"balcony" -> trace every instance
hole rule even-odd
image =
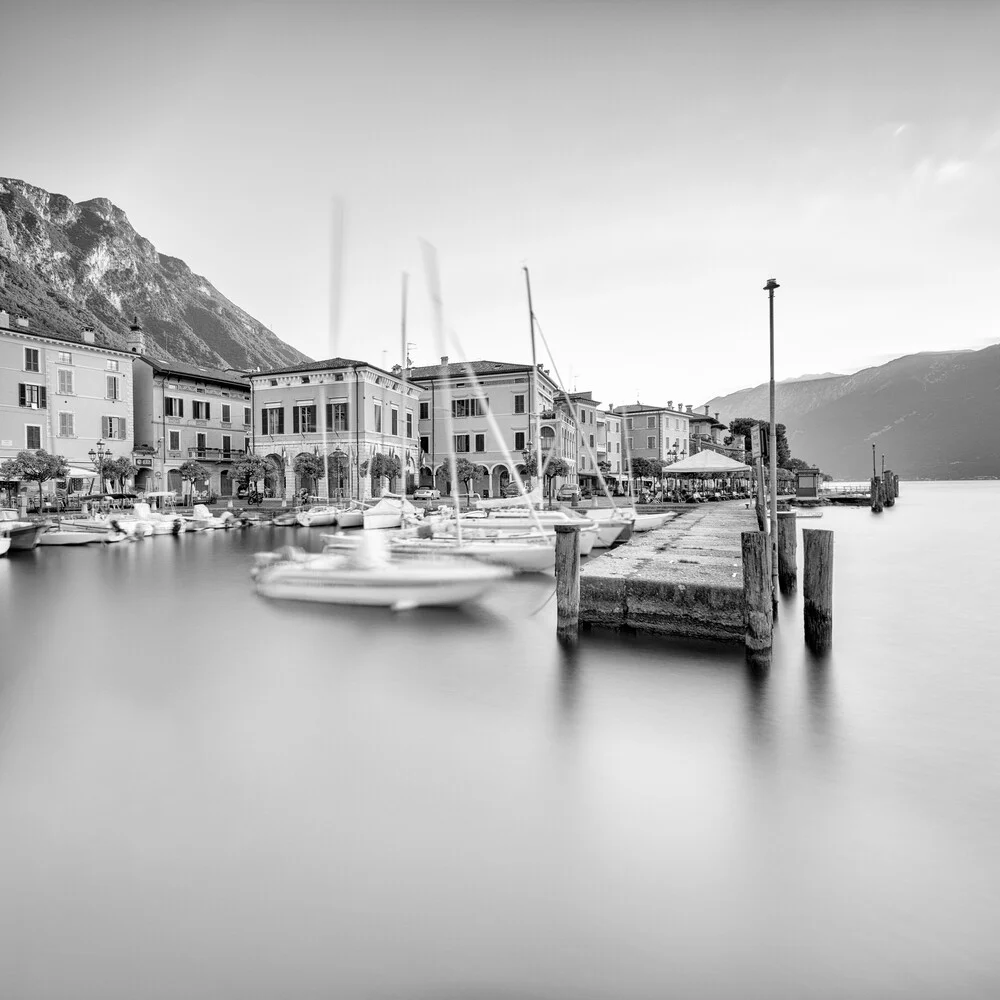
[[[224,450],[220,448],[189,448],[187,452],[188,454],[188,459],[204,461],[235,461],[244,455],[243,449],[236,449]]]

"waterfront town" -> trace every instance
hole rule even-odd
[[[544,466],[558,472],[548,485],[581,496],[599,493],[599,472],[613,493],[625,493],[632,469],[639,488],[651,498],[661,494],[669,466],[705,450],[743,462],[744,445],[709,408],[671,399],[623,404],[602,399],[599,388],[567,392],[543,365],[487,360],[460,363],[443,356],[439,364],[385,369],[364,360],[336,358],[268,370],[214,369],[159,359],[151,352],[139,316],[132,321],[124,350],[97,343],[94,331],[85,327],[76,338],[53,335],[0,308],[0,464],[21,452],[43,450],[66,460],[68,476],[45,483],[49,494],[92,491],[95,469],[114,461],[121,492],[195,494],[226,502],[239,494],[232,467],[248,452],[268,460],[264,495],[276,499],[372,498],[389,489],[411,492],[422,486],[449,493],[448,446],[476,467],[470,490],[484,498],[501,497],[513,482],[511,454],[520,475],[533,475],[536,426]],[[296,461],[300,455],[325,456],[325,476]],[[449,397],[454,439],[450,443],[442,405]],[[9,492],[25,485],[10,481],[3,484]],[[382,473],[399,469],[403,480]]]

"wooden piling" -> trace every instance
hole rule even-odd
[[[886,470],[883,476],[884,501],[885,507],[893,507],[895,502],[894,475],[890,470]]]
[[[557,637],[563,644],[574,644],[578,637],[580,598],[580,550],[579,525],[558,523],[554,525],[556,533],[555,564],[557,612]]]
[[[899,479],[898,475],[894,474],[894,481],[893,486],[894,490],[894,494],[897,498],[899,495]]]
[[[803,529],[804,553],[804,629],[806,645],[815,653],[825,653],[832,644],[833,620],[833,557],[834,536],[831,530]]]
[[[883,508],[882,490],[880,477],[876,476],[871,479],[870,487],[871,497],[871,512],[878,513],[882,512]]]
[[[781,593],[788,594],[795,592],[797,584],[797,548],[796,515],[794,511],[778,511],[778,563],[779,585]]]
[[[766,665],[770,659],[773,631],[773,611],[769,554],[770,540],[765,531],[746,531],[741,534],[743,571],[745,647],[747,657],[753,664]]]

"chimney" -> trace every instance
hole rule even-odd
[[[668,410],[672,410],[674,409],[674,405],[672,400],[669,400],[667,406]]]
[[[717,410],[714,414],[715,420],[720,423],[719,417],[719,413]]]
[[[0,309],[0,326],[9,328],[10,324],[10,318],[8,313],[4,310]]]
[[[127,343],[131,352],[140,356],[144,355],[146,350],[145,335],[140,323],[136,314],[131,325]]]
[[[85,326],[82,331],[82,339],[84,343],[91,344],[95,344],[95,332],[93,328],[89,326]]]
[[[449,357],[446,355],[441,356],[440,363],[442,366],[447,366],[449,363]]]
[[[16,317],[16,325],[21,328],[25,329],[29,329],[29,320],[25,317],[20,315]]]
[[[686,412],[690,414],[693,413],[693,409],[692,404],[687,404],[686,411]]]

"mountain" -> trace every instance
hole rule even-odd
[[[796,382],[811,381],[822,379],[840,377],[838,373],[827,372],[820,374],[806,374],[799,376],[782,380],[780,384],[787,384]]]
[[[776,385],[776,418],[786,425],[792,455],[814,463],[837,479],[865,479],[871,476],[873,443],[879,460],[884,453],[887,467],[904,478],[955,479],[1000,476],[1000,344],[980,350],[914,354],[854,374],[806,381],[783,382]],[[767,383],[714,399],[707,404],[726,421],[744,415],[766,419],[769,411]]]
[[[32,329],[73,336],[85,326],[93,326],[98,342],[122,348],[133,315],[138,315],[145,330],[151,354],[162,359],[220,368],[278,367],[308,359],[219,292],[207,279],[193,273],[184,261],[158,252],[150,241],[136,232],[122,210],[103,197],[78,203],[15,179],[0,178],[0,308],[30,318]]]

